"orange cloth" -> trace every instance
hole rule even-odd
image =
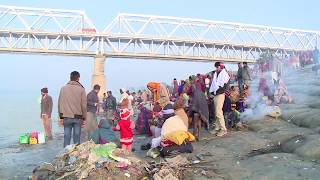
[[[157,102],[160,98],[160,83],[155,82],[151,82],[147,84],[148,89],[153,93],[153,102]]]

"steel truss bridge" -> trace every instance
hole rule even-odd
[[[96,27],[84,11],[31,8],[10,6],[0,6],[0,52],[48,54],[77,56],[129,58],[148,59],[180,60],[187,61],[221,61],[240,62],[244,61],[253,62],[263,53],[272,52],[281,56],[312,49],[318,46],[320,33],[317,31],[312,31],[254,25],[247,24],[185,18],[131,14],[120,14],[116,17],[107,25],[103,31],[98,31]]]

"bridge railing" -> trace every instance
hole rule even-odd
[[[12,6],[0,6],[0,52],[22,52],[71,55],[88,56],[102,55],[113,57],[143,58],[154,59],[209,61],[219,60],[236,62],[241,61],[245,61],[254,62],[263,53],[268,52],[272,52],[277,55],[291,54],[294,52],[309,50],[319,45],[319,32],[262,26],[255,25],[183,18],[130,14],[120,14],[105,28],[103,32],[97,32],[96,28],[83,11],[48,9],[18,7]]]
[[[238,23],[232,23],[219,21],[203,20],[186,18],[182,18],[159,16],[144,15],[136,14],[120,14],[104,29],[103,33],[114,35],[125,35],[140,38],[161,38],[165,40],[177,39],[198,42],[206,41],[215,44],[232,44],[246,48],[253,47],[263,49],[269,49],[275,51],[289,51],[301,51],[313,49],[314,47],[319,45],[319,37],[320,35],[318,31],[310,31],[295,29],[272,27]]]
[[[68,10],[37,8],[33,8],[10,6],[4,6],[0,5],[0,29],[21,30],[35,32],[66,32],[70,33],[73,32],[91,31],[96,29],[94,25],[91,21],[86,15],[84,11],[72,10]]]

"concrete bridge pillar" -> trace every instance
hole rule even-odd
[[[94,69],[92,77],[92,89],[95,84],[96,84],[100,85],[101,89],[100,87],[99,97],[102,98],[104,93],[106,92],[106,78],[104,73],[105,57],[105,56],[98,55],[94,57]]]

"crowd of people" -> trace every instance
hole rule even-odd
[[[98,96],[100,85],[94,85],[92,91],[86,94],[84,87],[80,84],[80,73],[75,71],[70,74],[70,80],[60,91],[58,103],[58,110],[60,118],[60,122],[64,127],[64,147],[69,146],[72,136],[74,144],[80,144],[82,131],[84,140],[93,140],[97,143],[103,144],[108,142],[108,136],[105,132],[109,130],[120,131],[120,143],[126,152],[131,152],[134,139],[134,135],[145,135],[153,137],[150,143],[143,145],[141,149],[159,148],[164,155],[172,151],[185,152],[193,151],[190,141],[200,139],[202,128],[219,137],[227,135],[229,129],[241,129],[244,121],[240,118],[241,113],[251,106],[249,98],[252,93],[258,92],[259,100],[269,106],[277,106],[282,103],[292,103],[293,99],[290,95],[284,81],[281,77],[283,73],[283,66],[297,68],[295,56],[281,60],[272,56],[249,68],[247,63],[239,63],[237,72],[229,71],[222,62],[216,62],[214,71],[204,74],[191,75],[185,80],[178,81],[175,77],[171,86],[157,82],[151,82],[146,85],[146,89],[133,92],[120,88],[121,95],[118,101],[110,90],[104,95],[101,103]],[[52,99],[48,94],[48,89],[44,87],[41,91],[42,96],[41,105],[41,115],[46,135],[52,139],[51,125]],[[314,66],[318,66],[318,50],[316,49],[310,54],[301,56],[305,61],[299,60],[302,69],[309,61],[309,56]],[[258,77],[258,90],[252,89],[251,82]],[[104,116],[97,122],[97,114],[102,107]],[[191,134],[188,129],[194,129]]]

